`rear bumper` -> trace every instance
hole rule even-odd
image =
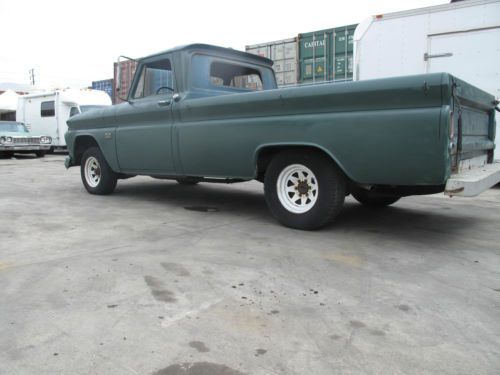
[[[462,172],[462,173],[451,175],[446,184],[444,194],[452,196],[460,196],[469,197],[476,196],[500,182],[500,162],[496,162],[491,164],[487,164],[482,167]]]

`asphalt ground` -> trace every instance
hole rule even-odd
[[[159,374],[163,375],[324,374],[498,374],[500,370],[500,188],[494,188],[475,198],[450,198],[440,195],[405,198],[388,209],[368,210],[349,197],[335,224],[321,231],[307,232],[285,228],[276,222],[267,210],[260,182],[227,185],[205,184],[185,187],[174,182],[141,177],[120,181],[113,196],[92,196],[83,189],[78,168],[64,169],[62,155],[50,155],[40,159],[29,156],[0,160],[0,374]]]

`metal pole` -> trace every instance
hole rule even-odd
[[[33,68],[29,70],[30,77],[30,81],[33,86],[35,85],[35,77],[34,68]]]

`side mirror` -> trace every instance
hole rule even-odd
[[[122,55],[118,57],[116,65],[116,73],[115,77],[116,81],[115,88],[116,86],[116,96],[122,101],[128,101],[128,91],[130,88],[137,65],[137,60]],[[126,90],[122,89],[125,85]]]

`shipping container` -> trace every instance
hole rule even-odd
[[[285,86],[297,84],[298,72],[298,61],[297,38],[290,38],[282,40],[276,41],[254,45],[246,46],[246,51],[250,53],[271,59],[274,63],[273,68],[275,72],[278,86]]]
[[[113,95],[113,103],[115,104],[123,102],[119,96],[126,97],[130,89],[131,85],[137,66],[137,61],[133,60],[125,60],[120,62],[120,64],[114,63]],[[117,92],[118,82],[117,78],[118,76],[118,66],[120,67],[121,73],[120,71],[121,88],[119,93]]]
[[[259,44],[261,45],[250,46],[246,46],[246,52],[254,54],[262,57],[269,58],[270,58],[270,45],[268,44]]]
[[[113,79],[111,78],[112,79],[101,80],[92,82],[92,89],[106,92],[110,97],[113,101]]]
[[[356,28],[357,24],[299,34],[298,39],[299,50],[300,80],[301,83],[316,83],[328,81],[348,81],[353,79],[353,35]]]

